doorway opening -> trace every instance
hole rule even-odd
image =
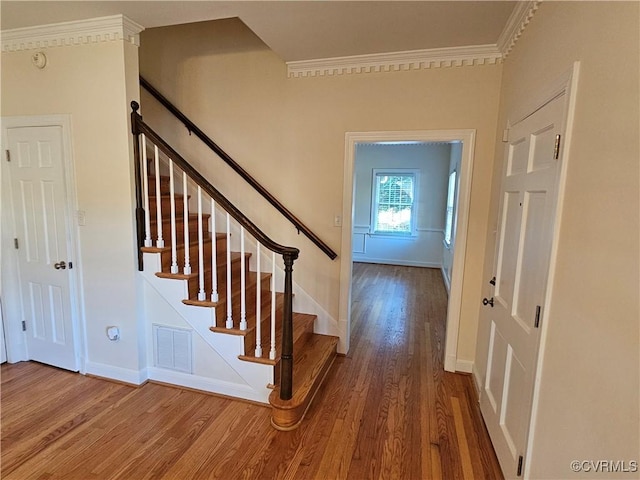
[[[343,226],[341,248],[342,254],[340,304],[340,323],[341,335],[348,349],[350,340],[351,326],[351,299],[352,265],[354,258],[354,241],[361,241],[355,235],[361,225],[356,224],[355,209],[356,185],[356,158],[359,145],[372,144],[432,144],[436,143],[459,144],[461,148],[459,166],[456,175],[458,188],[455,195],[457,199],[457,208],[451,220],[455,234],[449,246],[453,252],[450,270],[450,282],[446,331],[445,353],[444,366],[446,371],[469,371],[465,363],[457,361],[457,349],[466,244],[475,134],[475,129],[459,130],[396,131],[376,132],[350,132],[346,133],[345,150],[343,205]]]

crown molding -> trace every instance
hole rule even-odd
[[[542,0],[522,0],[517,2],[496,44],[492,44],[419,50],[396,52],[381,54],[370,54],[311,60],[287,62],[287,68],[288,76],[294,78],[303,77],[330,76],[348,74],[415,70],[420,69],[492,64],[501,63],[509,54],[536,12]]]
[[[493,64],[501,62],[502,55],[496,45],[481,45],[406,51],[380,54],[371,54],[329,58],[323,59],[287,62],[288,77],[326,76],[359,73],[402,71],[459,66]]]
[[[497,42],[497,46],[503,57],[506,58],[513,48],[515,44],[534,15],[542,0],[532,0],[530,1],[521,1],[517,2]]]
[[[9,52],[42,48],[77,45],[122,40],[139,46],[139,34],[145,28],[121,14],[84,20],[67,22],[14,29],[0,32],[0,38],[3,52]]]

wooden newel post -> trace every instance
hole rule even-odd
[[[292,398],[293,382],[293,332],[292,281],[293,262],[297,258],[297,254],[285,253],[283,256],[285,267],[284,292],[283,321],[282,329],[283,335],[282,339],[281,362],[281,370],[280,399],[284,400],[288,400]]]
[[[143,271],[143,256],[141,248],[144,244],[144,217],[141,168],[140,141],[138,127],[138,121],[142,119],[138,113],[139,105],[136,101],[132,101],[131,104],[132,111],[131,116],[131,125],[133,137],[134,167],[136,195],[136,208],[135,213],[136,219],[137,233],[138,267],[139,271]]]

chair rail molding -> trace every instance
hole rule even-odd
[[[145,28],[125,16],[120,14],[84,20],[74,21],[20,28],[2,31],[1,43],[3,52],[10,52],[43,48],[80,45],[121,40],[129,42],[137,46],[140,46],[139,35]]]

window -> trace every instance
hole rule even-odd
[[[372,217],[373,233],[385,234],[413,235],[415,230],[415,212],[418,170],[384,170],[374,169],[373,174],[373,183]]]
[[[449,247],[452,241],[453,231],[453,225],[455,205],[456,183],[457,172],[455,170],[449,175],[448,186],[447,203],[446,208],[445,231],[445,243]]]

